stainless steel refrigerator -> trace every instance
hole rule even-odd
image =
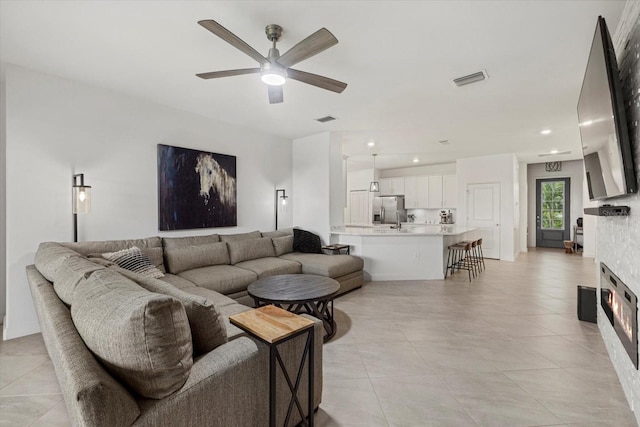
[[[405,203],[404,196],[382,196],[380,197],[374,197],[372,205],[373,218],[372,219],[374,224],[395,224],[398,222],[407,222],[407,212],[405,208]]]

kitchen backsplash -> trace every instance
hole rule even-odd
[[[440,209],[408,209],[407,212],[408,216],[410,215],[414,215],[416,219],[412,222],[419,223],[432,223],[436,224],[440,223]],[[457,220],[456,215],[456,209],[445,209],[450,210],[453,215],[453,221],[455,224]],[[409,223],[410,222],[408,218]]]

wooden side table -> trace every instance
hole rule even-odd
[[[349,255],[350,253],[350,245],[340,244],[334,244],[330,245],[323,246],[320,248],[324,251],[328,251],[333,255],[340,254],[344,254],[342,253]]]
[[[229,316],[230,322],[265,344],[269,346],[270,353],[269,372],[269,427],[276,427],[276,362],[278,363],[287,383],[288,387],[292,394],[285,420],[284,426],[288,426],[291,413],[295,404],[302,419],[302,423],[307,426],[312,427],[314,415],[314,323],[310,320],[272,305],[268,305],[256,309]],[[307,337],[305,346],[298,371],[295,377],[294,385],[278,350],[278,345],[294,338],[307,332]],[[308,354],[308,419],[305,415],[297,395],[303,372],[304,364]]]

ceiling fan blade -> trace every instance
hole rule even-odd
[[[293,69],[287,69],[287,76],[292,79],[318,87],[324,89],[338,93],[342,93],[347,86],[347,84],[339,81],[322,76],[306,72]]]
[[[338,43],[338,40],[326,28],[322,28],[309,36],[294,46],[277,59],[277,62],[286,68],[290,67],[331,47]]]
[[[269,103],[271,104],[282,103],[283,101],[283,87],[281,86],[268,86]]]
[[[266,64],[270,62],[253,48],[245,42],[228,30],[214,20],[203,20],[197,22],[202,26],[225,41],[243,52],[261,64]]]
[[[247,69],[240,69],[220,71],[201,73],[195,75],[203,79],[208,79],[233,76],[248,74],[260,73],[260,68],[249,68]]]

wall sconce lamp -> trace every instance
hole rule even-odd
[[[379,192],[379,182],[375,180],[375,161],[377,154],[372,154],[373,158],[373,181],[371,181],[369,191],[372,192]]]
[[[84,185],[84,174],[74,174],[72,178],[72,208],[74,232],[74,242],[78,242],[77,214],[83,214],[90,213],[91,209],[91,186]]]
[[[286,196],[286,191],[283,189],[276,189],[275,196],[276,196],[275,211],[275,230],[278,230],[278,212],[280,208],[285,212],[286,212],[287,202],[288,196]],[[278,193],[282,193],[281,197]]]

